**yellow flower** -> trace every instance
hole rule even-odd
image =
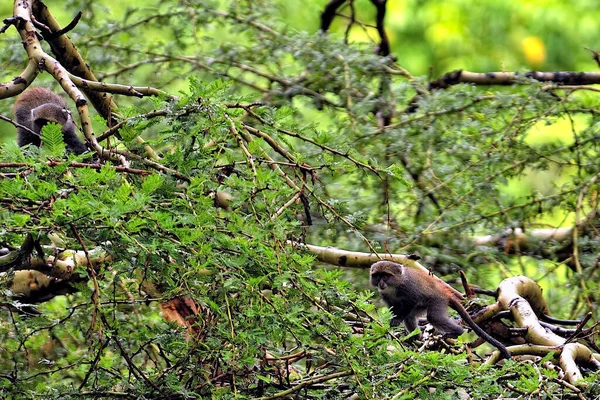
[[[524,38],[521,42],[522,49],[526,59],[529,64],[534,67],[538,67],[545,61],[546,57],[546,51],[545,46],[543,42],[539,37],[535,36],[529,36]]]

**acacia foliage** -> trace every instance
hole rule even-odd
[[[371,293],[355,289],[339,269],[316,268],[311,257],[285,244],[288,239],[306,238],[317,243],[364,248],[363,234],[377,250],[402,246],[436,256],[439,266],[489,264],[507,259],[504,249],[482,251],[466,244],[464,233],[478,234],[516,226],[532,226],[545,215],[595,208],[591,179],[597,172],[596,97],[541,89],[543,85],[524,80],[522,86],[496,90],[460,85],[442,91],[428,92],[424,78],[407,77],[387,58],[376,57],[369,46],[347,45],[337,37],[287,30],[268,1],[235,2],[219,8],[192,1],[181,5],[166,1],[151,9],[129,9],[120,21],[102,18],[100,4],[83,4],[84,18],[71,37],[100,78],[121,83],[154,86],[179,96],[134,102],[117,98],[122,117],[128,120],[117,143],[132,152],[145,157],[138,135],[159,152],[162,164],[188,178],[186,182],[169,173],[123,174],[108,163],[99,170],[37,162],[62,151],[51,132],[46,132],[48,145],[41,149],[18,149],[11,140],[1,146],[1,161],[27,163],[0,180],[2,242],[16,247],[27,232],[58,233],[68,248],[102,248],[114,261],[98,267],[95,278],[77,285],[78,292],[41,305],[41,316],[15,313],[15,301],[6,290],[1,327],[0,374],[4,396],[68,398],[82,392],[91,396],[147,398],[254,397],[290,394],[314,398],[420,396],[452,387],[449,397],[466,387],[492,396],[537,391],[541,378],[552,390],[555,374],[526,364],[510,366],[513,376],[498,368],[474,373],[461,356],[408,352],[388,330],[389,310],[374,311]],[[161,319],[157,304],[173,298],[192,299],[198,310],[191,333]],[[560,182],[516,196],[504,188],[510,179],[551,172]],[[532,127],[565,124],[576,139],[568,144],[531,142]],[[234,195],[227,210],[213,206],[215,192],[223,190]],[[376,113],[383,108],[393,115],[392,124],[381,130]],[[579,243],[584,251],[595,247],[597,239],[590,235]],[[389,230],[383,235],[375,224],[384,214]],[[591,265],[593,253],[581,251],[583,265]],[[309,206],[314,226],[304,227]],[[162,111],[160,118],[145,115],[155,109]],[[99,132],[106,128],[98,118],[94,128]],[[148,167],[132,160],[137,169]],[[574,178],[562,179],[562,170]],[[82,267],[80,275],[93,275]]]

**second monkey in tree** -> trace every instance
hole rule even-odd
[[[40,147],[41,143],[40,134],[43,126],[50,121],[61,125],[65,144],[68,151],[77,154],[82,154],[88,150],[87,146],[83,143],[77,135],[77,129],[70,112],[64,99],[47,89],[39,87],[34,87],[23,92],[17,99],[13,107],[15,118],[18,123],[30,129],[33,133],[21,128],[17,128],[18,135],[17,140],[19,146],[24,146],[30,144]]]
[[[403,321],[410,333],[417,328],[417,318],[425,313],[428,320],[436,329],[453,337],[457,337],[464,332],[464,328],[448,316],[448,306],[452,307],[473,330],[479,336],[500,350],[503,357],[508,359],[512,358],[504,345],[492,337],[476,324],[462,305],[460,301],[461,297],[460,293],[425,271],[406,267],[401,264],[388,261],[380,261],[373,264],[370,271],[370,280],[372,285],[377,288],[385,303],[391,308],[394,315],[391,325],[397,325]]]

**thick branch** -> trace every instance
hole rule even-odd
[[[444,75],[437,80],[430,82],[429,89],[442,89],[461,83],[473,83],[479,85],[510,85],[521,82],[525,79],[532,79],[543,82],[550,82],[559,83],[565,85],[587,85],[600,83],[600,72],[562,72],[558,71],[554,72],[547,72],[531,71],[523,73],[515,72],[499,72],[477,73],[461,70],[457,70]]]
[[[325,7],[321,15],[321,32],[327,32],[336,14],[337,9],[347,1],[345,0],[331,0]]]

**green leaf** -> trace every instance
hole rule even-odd
[[[64,142],[64,138],[62,132],[62,127],[60,124],[52,123],[46,123],[42,129],[41,136],[41,140],[43,144],[43,149],[44,153],[51,157],[55,158],[64,155],[66,150],[66,146]]]

